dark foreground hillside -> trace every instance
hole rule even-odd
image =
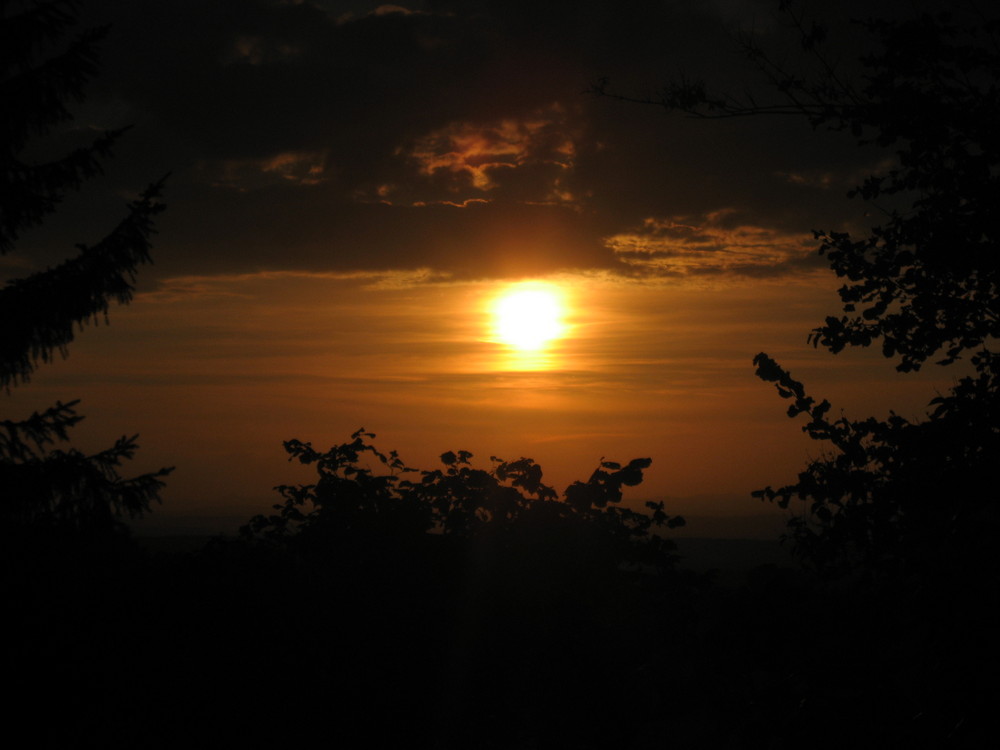
[[[995,667],[994,621],[980,598],[961,588],[876,590],[843,584],[833,588],[789,567],[767,565],[748,571],[737,585],[715,585],[703,575],[682,570],[646,576],[610,571],[591,560],[547,557],[542,548],[474,545],[429,535],[406,548],[330,552],[324,560],[234,540],[214,542],[196,553],[152,553],[122,536],[87,541],[43,535],[6,548],[4,595],[14,627],[4,642],[8,684],[16,687],[6,706],[33,746],[171,747],[225,743],[374,747],[416,743],[445,748],[621,748],[976,747],[987,735],[996,692],[975,679]]]

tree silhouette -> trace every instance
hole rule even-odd
[[[41,223],[56,208],[67,193],[101,172],[101,165],[124,130],[102,133],[90,144],[54,160],[34,161],[24,155],[71,118],[69,104],[82,99],[84,84],[97,73],[98,45],[108,28],[73,31],[78,22],[76,3],[64,0],[4,6],[0,18],[0,89],[4,103],[0,120],[3,136],[0,148],[0,254],[10,253],[22,232]],[[137,267],[148,262],[153,219],[164,207],[158,200],[163,180],[150,186],[128,206],[125,218],[97,244],[77,246],[75,255],[56,266],[8,281],[0,291],[0,319],[4,323],[0,344],[0,386],[7,390],[26,381],[39,364],[51,361],[57,352],[65,357],[76,328],[106,318],[111,302],[129,303]],[[120,438],[110,449],[88,456],[73,449],[53,449],[54,445],[68,440],[68,430],[80,420],[75,402],[60,403],[25,420],[0,420],[0,484],[4,489],[3,520],[17,525],[40,523],[111,529],[120,515],[140,515],[157,497],[168,468],[129,479],[120,478],[116,468],[136,451],[136,436]]]
[[[816,404],[790,376],[763,354],[754,359],[759,377],[775,383],[781,396],[796,399],[789,416],[804,412],[813,419],[804,429],[814,438],[832,441],[837,454],[812,462],[796,484],[755,494],[787,506],[792,497],[809,498],[811,517],[794,519],[790,528],[801,552],[817,566],[829,569],[855,568],[921,575],[982,575],[995,568],[986,552],[1000,521],[983,492],[1000,452],[998,409],[998,355],[990,349],[1000,329],[1000,268],[996,259],[1000,150],[995,135],[1000,125],[1000,57],[996,45],[1000,22],[993,19],[962,25],[945,14],[897,22],[867,21],[861,26],[876,37],[879,51],[863,60],[865,83],[858,88],[837,78],[830,64],[820,81],[804,81],[774,64],[756,46],[749,49],[792,103],[816,125],[848,130],[865,142],[893,150],[895,164],[884,174],[873,174],[849,195],[875,202],[889,196],[901,206],[888,209],[885,221],[858,239],[845,232],[816,232],[834,273],[849,281],[839,289],[846,315],[829,317],[809,338],[836,353],[848,346],[867,346],[880,339],[884,356],[897,360],[897,370],[915,370],[932,357],[947,365],[970,353],[975,376],[966,376],[950,392],[933,400],[927,421],[912,423],[894,414],[886,420],[827,420],[828,402]],[[820,45],[805,45],[825,62]]]
[[[1000,662],[994,631],[1000,565],[994,552],[1000,519],[994,499],[995,469],[1000,462],[1000,355],[994,349],[1000,326],[997,214],[1000,191],[1000,44],[1000,22],[971,4],[965,12],[854,22],[870,48],[853,68],[838,58],[837,41],[823,24],[812,22],[789,0],[778,5],[798,40],[802,57],[772,55],[749,33],[737,38],[753,66],[763,75],[773,96],[721,93],[692,78],[669,83],[657,96],[640,99],[617,95],[602,81],[595,93],[654,105],[700,119],[780,116],[805,119],[815,128],[842,131],[863,146],[882,149],[888,167],[865,178],[848,196],[870,203],[876,224],[860,234],[817,230],[818,249],[841,280],[842,314],[830,316],[810,333],[809,342],[834,352],[877,344],[899,371],[913,371],[930,362],[947,366],[967,356],[971,371],[930,402],[926,418],[912,422],[896,414],[858,419],[836,415],[829,401],[810,396],[804,385],[763,352],[754,357],[755,373],[789,401],[788,417],[807,419],[803,430],[825,448],[791,483],[752,494],[794,511],[786,533],[800,559],[822,579],[807,578],[809,593],[781,585],[774,592],[787,601],[759,620],[767,634],[802,640],[781,658],[757,660],[756,668],[779,679],[751,692],[752,718],[768,742],[744,734],[742,747],[771,746],[976,747],[992,736],[992,692],[969,680],[968,664],[990,671]]]
[[[473,467],[469,451],[442,453],[442,469],[418,471],[406,466],[395,451],[385,455],[367,441],[376,436],[359,429],[348,441],[320,454],[311,444],[293,440],[283,443],[291,459],[317,468],[317,484],[276,487],[285,501],[274,506],[277,514],[256,516],[241,530],[242,538],[293,544],[301,548],[316,544],[325,549],[364,551],[367,558],[376,547],[381,555],[387,548],[429,535],[474,542],[499,540],[522,548],[536,543],[550,546],[556,538],[568,545],[578,543],[587,547],[586,554],[603,554],[605,562],[615,568],[671,570],[676,562],[673,542],[653,532],[684,525],[683,518],[665,514],[663,502],[647,502],[648,514],[622,506],[622,487],[639,485],[651,459],[635,459],[625,465],[603,460],[587,481],[570,484],[560,502],[556,492],[542,481],[542,469],[529,457],[507,462],[494,456],[490,471]],[[363,464],[367,456],[385,471],[377,472]]]
[[[988,540],[1000,530],[1000,520],[983,490],[1000,455],[1000,423],[997,418],[1000,356],[993,349],[1000,330],[1000,200],[1000,52],[1000,21],[977,12],[960,16],[943,13],[900,20],[873,19],[855,22],[871,43],[854,79],[841,72],[826,26],[806,18],[790,1],[779,6],[799,37],[803,58],[791,62],[771,56],[752,34],[738,37],[744,53],[771,86],[775,99],[717,93],[700,81],[687,79],[667,84],[659,95],[639,100],[614,94],[604,82],[595,87],[596,93],[651,104],[702,119],[760,116],[804,117],[813,127],[849,132],[860,144],[884,149],[889,167],[864,179],[848,196],[870,202],[883,220],[860,236],[840,231],[816,231],[820,252],[843,283],[839,290],[844,314],[829,317],[808,336],[811,343],[837,353],[848,347],[881,343],[882,352],[901,371],[917,370],[929,360],[948,365],[968,355],[974,372],[931,403],[927,421],[912,423],[894,414],[887,419],[830,419],[831,404],[808,397],[803,386],[763,352],[754,359],[758,377],[774,383],[781,397],[793,400],[788,416],[808,415],[804,431],[832,446],[832,452],[810,463],[794,484],[753,493],[787,508],[793,499],[807,500],[806,515],[793,518],[788,529],[800,555],[824,571],[951,570],[962,560],[967,572],[988,562]]]

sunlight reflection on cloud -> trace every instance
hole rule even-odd
[[[785,274],[794,266],[802,264],[804,258],[815,255],[815,242],[811,235],[800,233],[792,234],[746,222],[733,210],[726,209],[708,213],[700,217],[647,217],[638,228],[605,238],[605,242],[620,262],[651,274],[678,277],[720,274],[756,276]]]
[[[554,105],[527,118],[509,118],[490,123],[456,122],[418,138],[407,153],[422,175],[433,176],[443,173],[453,175],[453,188],[471,187],[481,192],[493,190],[498,186],[498,176],[502,171],[546,164],[551,170],[548,189],[550,195],[568,197],[569,193],[559,185],[559,171],[573,169],[577,148],[567,122],[566,112],[562,107]]]

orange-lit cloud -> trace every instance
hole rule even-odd
[[[472,189],[481,192],[493,191],[503,184],[511,171],[544,167],[541,188],[544,197],[550,200],[568,202],[573,200],[572,194],[561,185],[560,173],[572,169],[577,152],[575,137],[568,125],[565,109],[555,105],[528,118],[508,118],[486,124],[466,121],[455,122],[419,137],[405,153],[416,166],[420,174],[430,177],[447,177],[450,190],[457,191]]]
[[[238,64],[246,64],[257,66],[275,62],[293,59],[301,55],[301,50],[294,45],[274,40],[270,40],[263,35],[239,35],[233,42],[230,48],[222,57],[222,62],[227,65]]]
[[[657,276],[690,277],[716,275],[771,276],[814,265],[815,243],[811,235],[786,233],[779,230],[750,223],[733,210],[723,209],[697,217],[647,218],[635,229],[606,238],[606,243],[619,261],[642,273]]]
[[[326,178],[326,151],[285,151],[261,158],[229,159],[211,163],[202,163],[201,170],[210,176],[210,183],[214,187],[225,187],[240,190],[251,189],[279,183],[283,183],[307,186],[321,184]]]
[[[378,6],[373,12],[372,10],[371,15],[379,16],[396,13],[406,15],[410,15],[417,12],[395,4],[385,4]]]

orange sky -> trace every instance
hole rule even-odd
[[[364,0],[251,1],[236,14],[227,0],[158,3],[95,0],[85,5],[86,24],[112,23],[99,74],[65,128],[37,151],[62,154],[103,130],[132,124],[101,177],[90,181],[0,262],[0,279],[14,278],[67,258],[76,242],[94,242],[112,227],[141,187],[170,171],[153,251],[156,266],[142,268],[134,304],[110,312],[111,325],[85,328],[65,359],[45,366],[4,400],[5,418],[80,397],[84,420],[73,443],[97,451],[122,434],[140,433],[141,451],[126,474],[175,464],[161,506],[140,529],[227,531],[276,500],[273,485],[310,480],[309,472],[286,462],[280,442],[294,437],[327,448],[364,426],[414,467],[430,469],[445,450],[470,450],[484,467],[491,455],[537,459],[556,488],[586,477],[599,461],[651,456],[652,467],[632,498],[671,498],[667,511],[693,517],[687,534],[755,535],[781,515],[748,497],[752,489],[786,483],[822,447],[806,440],[771,387],[753,377],[752,357],[764,350],[847,415],[921,414],[937,383],[949,384],[958,373],[933,370],[901,377],[874,350],[831,354],[806,346],[808,331],[839,310],[835,281],[816,252],[813,227],[865,232],[873,208],[845,194],[893,157],[842,133],[816,132],[796,118],[696,121],[585,94],[589,85],[609,77],[620,91],[642,96],[679,70],[706,76],[735,91],[759,84],[733,46],[733,25],[752,22],[761,44],[788,50],[788,30],[763,0],[622,4],[606,0],[564,4],[437,0],[390,6]],[[526,367],[492,336],[488,303],[505,288],[527,278],[559,285],[566,293],[568,334],[544,352],[545,367]],[[860,41],[848,18],[871,3],[829,7],[831,34],[848,64]]]

